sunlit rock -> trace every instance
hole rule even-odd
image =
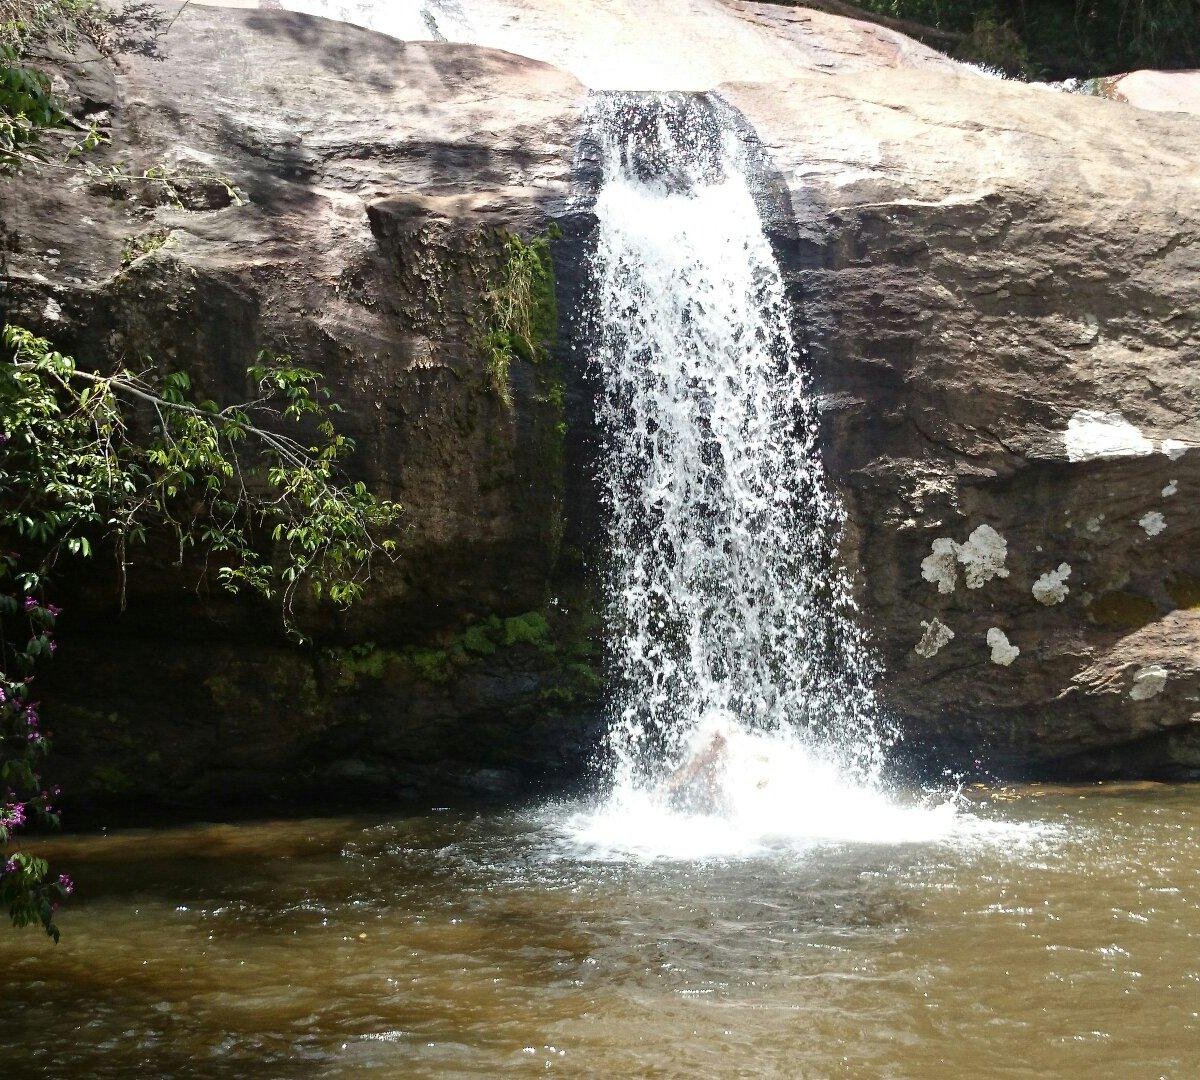
[[[1139,429],[1124,419],[1120,414],[1091,410],[1079,410],[1070,419],[1063,440],[1069,461],[1076,462],[1106,458],[1146,456],[1154,452],[1153,441],[1145,437]]]

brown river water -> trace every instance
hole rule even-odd
[[[706,861],[619,858],[582,847],[563,833],[570,807],[218,825],[57,838],[42,847],[80,882],[77,897],[62,914],[59,946],[32,932],[0,932],[0,1077],[418,1078],[541,1075],[616,1077],[1194,1077],[1200,1074],[1200,787],[1144,786],[994,789],[969,793],[971,815],[1006,827],[910,843],[829,843]]]

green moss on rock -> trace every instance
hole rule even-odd
[[[110,796],[123,796],[131,792],[136,786],[135,782],[123,771],[115,766],[106,764],[100,764],[93,770],[90,778],[89,793]]]
[[[395,654],[378,648],[372,643],[364,643],[335,654],[338,674],[337,681],[341,686],[350,687],[365,678],[379,680],[385,676],[390,661],[394,659]]]
[[[546,645],[550,630],[549,624],[544,615],[536,611],[504,619],[503,640],[506,647],[522,644],[541,646]]]
[[[472,625],[458,637],[458,642],[466,653],[481,656],[490,656],[495,654],[498,649],[490,623]],[[494,619],[495,626],[499,628],[500,620]]]
[[[1144,596],[1121,590],[1114,590],[1099,596],[1089,607],[1089,614],[1093,621],[1102,626],[1115,629],[1138,629],[1155,620],[1160,614],[1158,606],[1154,601]]]
[[[121,261],[122,267],[126,268],[142,256],[153,253],[163,247],[169,239],[171,230],[166,228],[159,228],[127,237],[124,241],[122,246]]]
[[[1200,579],[1183,572],[1177,572],[1167,581],[1167,590],[1172,600],[1178,608],[1187,609],[1193,609],[1200,608]]]
[[[418,679],[433,684],[440,684],[449,682],[453,673],[453,667],[450,652],[444,649],[431,649],[420,648],[409,650],[405,655],[406,661]]]
[[[497,235],[501,251],[501,261],[486,295],[487,316],[481,339],[481,347],[495,392],[508,407],[512,406],[511,365],[517,359],[536,364],[545,361],[557,336],[558,315],[555,294],[555,280],[550,251],[551,231],[527,241],[517,235],[500,231]]]

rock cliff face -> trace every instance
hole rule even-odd
[[[1197,120],[964,75],[890,68],[843,80],[803,78],[789,86],[724,88],[765,142],[792,198],[798,239],[782,236],[825,402],[826,459],[848,498],[848,555],[859,569],[863,601],[887,671],[886,692],[917,758],[1017,772],[1063,775],[1194,775],[1200,765],[1200,623],[1194,617],[1200,561],[1195,503],[1187,496],[1200,480],[1200,348],[1194,298],[1200,267],[1200,173],[1193,149]]]
[[[396,566],[379,566],[370,601],[339,622],[315,615],[321,648],[306,654],[283,643],[272,615],[224,600],[193,567],[176,570],[150,552],[134,555],[127,613],[118,618],[111,588],[66,581],[63,662],[48,668],[43,692],[57,716],[55,761],[68,791],[194,804],[344,792],[348,798],[450,784],[496,791],[577,763],[594,734],[592,632],[567,605],[575,587],[562,555],[563,359],[556,343],[550,224],[565,208],[582,91],[571,77],[532,60],[462,46],[410,44],[305,16],[188,7],[163,38],[155,21],[129,27],[113,60],[85,54],[61,65],[81,115],[109,118],[113,145],[92,161],[164,170],[170,183],[131,183],[67,171],[28,171],[2,188],[5,318],[43,332],[84,362],[101,365],[145,359],[190,371],[200,392],[220,401],[245,397],[244,370],[261,349],[290,353],[324,372],[358,448],[354,472],[406,508]],[[499,355],[489,337],[515,255],[537,258],[532,320],[546,339],[537,356]]]
[[[108,115],[114,135],[106,160],[167,168],[173,184],[110,182],[77,173],[28,172],[0,189],[5,313],[94,364],[145,356],[188,369],[211,397],[241,395],[241,373],[260,348],[290,352],[326,372],[361,449],[354,470],[407,507],[402,557],[348,620],[321,620],[320,649],[302,654],[279,641],[269,616],[195,589],[196,577],[147,556],[132,569],[129,613],[115,620],[111,594],[78,580],[62,657],[43,693],[57,720],[58,763],[74,790],[187,805],[333,791],[390,793],[449,783],[492,792],[577,769],[595,735],[599,632],[576,547],[595,534],[586,481],[588,402],[572,321],[588,227],[586,171],[574,168],[586,90],[570,73],[537,60],[463,44],[406,42],[296,13],[187,7],[165,37],[148,25],[125,27],[115,58],[79,57],[61,67],[81,115]],[[815,13],[730,1],[722,15],[787,44],[788,72],[719,86],[762,143],[764,202],[822,397],[826,462],[847,504],[846,548],[909,755],[922,763],[1051,775],[1200,775],[1200,519],[1195,498],[1200,476],[1196,119],[985,79],[892,32]],[[560,326],[545,355],[496,358],[486,338],[515,250],[549,252],[557,274],[539,283],[539,326]]]

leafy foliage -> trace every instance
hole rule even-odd
[[[1200,66],[1200,0],[994,0],[988,3],[972,3],[967,0],[858,0],[859,6],[872,12],[962,34],[962,43],[957,52],[964,59],[974,60],[1025,76],[1059,78],[1112,74],[1145,67],[1187,68]]]
[[[0,169],[11,168],[22,161],[41,159],[45,132],[74,125],[53,96],[50,77],[39,66],[49,58],[49,49],[69,48],[80,39],[87,39],[99,48],[105,45],[105,18],[93,0],[0,0]],[[85,134],[67,150],[68,154],[95,147],[101,137],[97,128],[85,128]]]
[[[59,821],[51,802],[52,793],[43,789],[36,768],[49,749],[49,741],[41,730],[37,705],[28,698],[35,664],[54,652],[53,627],[59,610],[27,596],[22,602],[10,593],[0,594],[0,625],[4,628],[5,670],[0,673],[0,850],[7,851],[13,833],[25,826],[56,827]],[[72,891],[72,882],[64,875],[52,880],[45,860],[15,851],[7,854],[0,870],[0,904],[7,908],[13,925],[20,927],[40,923],[57,942],[59,934],[52,917],[56,908]],[[11,576],[13,555],[0,556],[0,569]]]
[[[482,342],[495,390],[505,404],[511,407],[510,368],[514,357],[539,363],[547,355],[547,343],[553,340],[557,319],[554,302],[553,277],[549,235],[526,241],[514,234],[501,234],[503,260],[487,295],[491,315]]]
[[[107,130],[97,121],[82,122],[74,118],[54,95],[47,67],[83,43],[89,43],[101,58],[111,55],[116,17],[93,0],[0,0],[0,174],[28,166],[82,175],[97,184],[125,193],[141,191],[147,202],[163,202],[195,209],[197,201],[207,205],[244,205],[245,195],[222,173],[182,169],[158,164],[136,170],[123,162],[96,162],[87,155],[110,142]],[[174,17],[158,33],[165,34],[173,25]]]
[[[180,551],[198,547],[219,560],[217,575],[226,588],[281,599],[288,632],[298,633],[292,616],[297,587],[305,581],[315,597],[347,605],[360,597],[374,554],[392,554],[395,543],[372,538],[397,519],[399,508],[370,494],[361,482],[338,487],[335,476],[355,444],[332,424],[337,411],[316,372],[264,353],[246,374],[257,396],[247,403],[221,407],[208,399],[193,400],[190,376],[180,370],[158,378],[121,369],[104,376],[84,369],[25,329],[9,326],[4,341],[13,351],[12,365],[0,370],[0,416],[6,453],[0,468],[0,535],[44,554],[19,572],[15,584],[29,593],[41,587],[43,574],[61,553],[90,556],[96,535],[111,538],[122,561],[129,545],[143,543],[152,529],[168,529]],[[308,440],[267,427],[281,421],[309,430]]]
[[[69,45],[79,38],[85,38],[98,48],[105,49],[107,42],[107,19],[96,0],[0,0],[0,40],[18,44],[25,50],[37,50],[50,44]]]
[[[0,45],[0,165],[10,164],[16,161],[23,150],[36,143],[42,131],[59,125],[64,118],[53,99],[49,77],[43,73],[22,67],[13,48],[8,45]]]
[[[59,611],[39,599],[51,570],[62,557],[91,557],[102,544],[114,548],[122,591],[129,549],[156,536],[170,536],[181,561],[190,550],[227,590],[278,600],[288,634],[302,640],[293,609],[299,589],[343,607],[360,598],[375,555],[393,556],[394,540],[378,538],[396,522],[401,508],[370,493],[362,483],[339,483],[340,470],[354,443],[333,426],[337,411],[317,373],[281,357],[262,355],[246,374],[255,395],[248,402],[224,406],[195,395],[187,372],[136,373],[122,367],[107,376],[83,368],[25,329],[9,326],[3,333],[12,358],[0,367],[0,691],[0,848],[8,850],[12,832],[26,824],[53,825],[58,821],[38,780],[37,765],[49,748],[30,695],[35,665],[54,654],[53,625]],[[52,881],[43,861],[11,853],[0,871],[0,897],[18,926],[38,921],[54,937],[53,908],[70,891],[68,880]]]

